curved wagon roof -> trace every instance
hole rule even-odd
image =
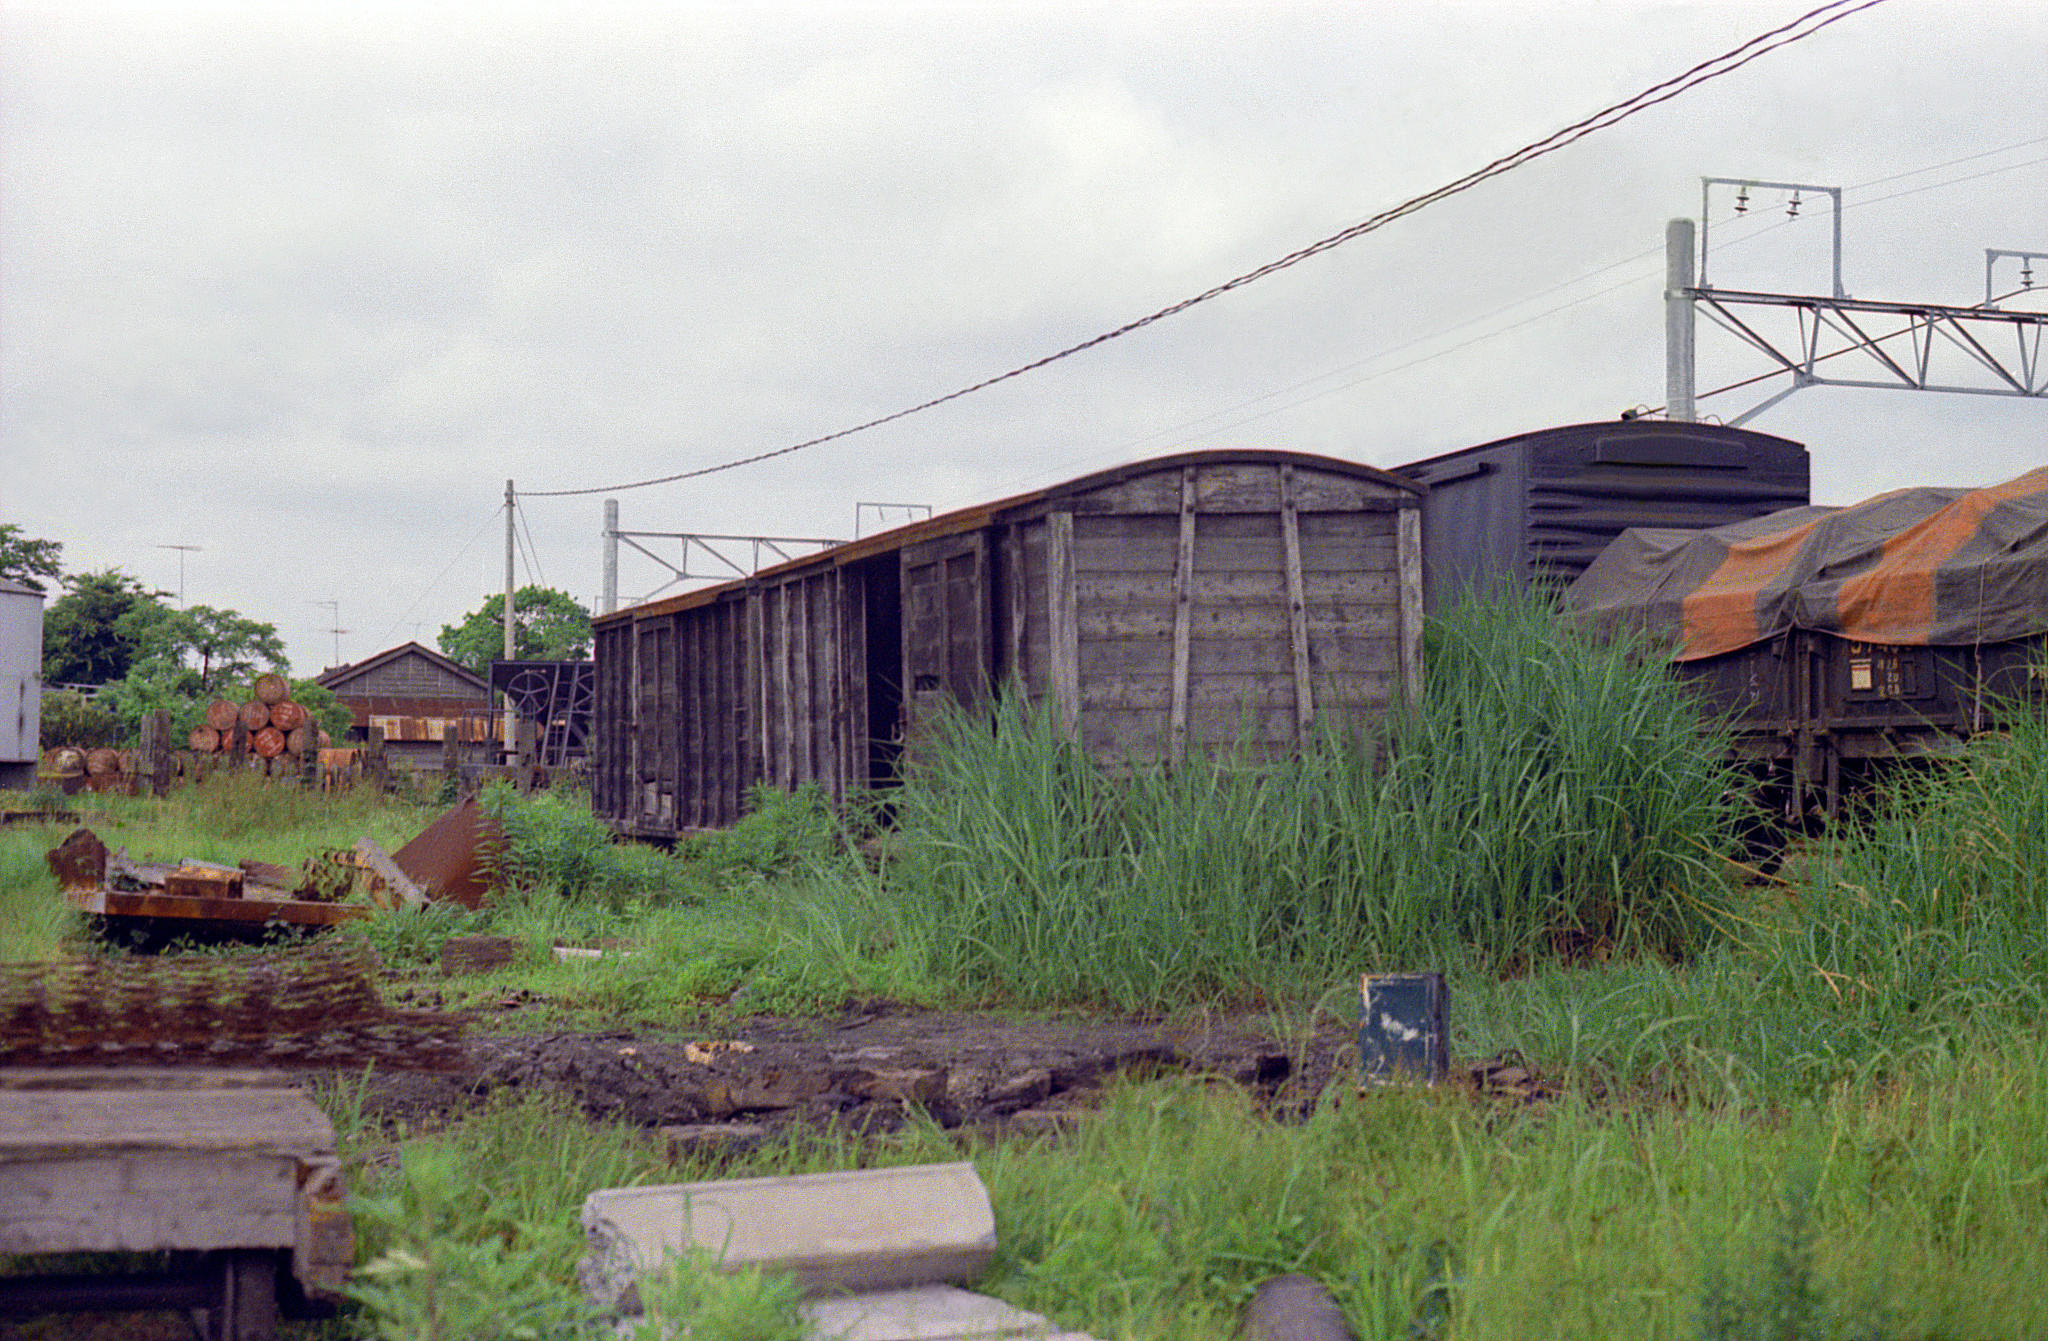
[[[716,601],[755,580],[812,568],[843,565],[918,543],[977,530],[998,522],[1054,509],[1056,505],[1142,477],[1192,466],[1227,464],[1289,465],[1363,480],[1387,490],[1396,490],[1419,499],[1428,492],[1426,485],[1379,468],[1332,457],[1270,449],[1216,449],[1147,459],[1094,472],[1048,487],[948,512],[763,569],[752,578],[741,578],[597,616],[592,623],[599,628],[622,621],[671,613]]]

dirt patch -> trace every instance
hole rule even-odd
[[[754,1016],[713,1039],[681,1040],[627,1031],[509,1033],[471,1038],[458,1069],[449,1072],[372,1074],[363,1091],[364,1116],[416,1130],[438,1125],[508,1092],[540,1091],[564,1095],[589,1117],[657,1128],[726,1123],[773,1130],[796,1122],[872,1131],[893,1130],[915,1106],[946,1127],[1017,1122],[1022,1127],[1058,1127],[1031,1114],[1069,1109],[1113,1075],[1203,1073],[1247,1088],[1285,1117],[1306,1112],[1354,1043],[1350,1029],[1335,1025],[1306,1038],[1282,1039],[1252,1023],[1065,1022],[921,1009],[878,1003],[819,1020]]]

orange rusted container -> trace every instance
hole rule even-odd
[[[291,732],[303,725],[306,718],[305,710],[299,705],[287,699],[271,705],[270,712],[269,725],[287,733]]]
[[[286,735],[274,727],[266,726],[254,732],[251,738],[251,745],[256,754],[266,759],[274,758],[285,752]]]
[[[199,726],[192,729],[188,736],[188,749],[198,752],[209,753],[219,750],[220,745],[220,732],[209,726]]]
[[[256,699],[267,706],[273,706],[289,698],[289,683],[283,676],[268,672],[256,677],[253,686]]]
[[[232,731],[239,717],[239,709],[237,705],[225,699],[215,699],[207,707],[205,717],[206,725],[217,732],[224,733]]]
[[[252,733],[270,726],[269,707],[258,700],[253,700],[242,705],[239,710],[239,718],[244,728]]]

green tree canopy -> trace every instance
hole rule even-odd
[[[151,654],[144,646],[147,632],[172,611],[161,603],[170,593],[149,591],[130,575],[113,568],[75,575],[63,580],[67,591],[45,611],[43,677],[47,684],[105,684],[124,677],[138,657]]]
[[[590,658],[592,631],[590,613],[567,594],[556,589],[530,585],[516,591],[514,601],[515,659],[522,660],[582,660]],[[443,626],[436,642],[443,654],[480,674],[488,675],[491,662],[503,658],[502,595],[494,595],[456,626]]]
[[[60,576],[59,562],[62,546],[60,542],[27,537],[16,524],[0,522],[0,577],[17,581],[39,592],[47,591],[43,580],[58,581]]]
[[[151,659],[162,659],[190,671],[195,678],[195,692],[207,696],[237,696],[228,692],[263,669],[286,673],[289,664],[275,625],[242,616],[236,611],[195,604],[180,610],[166,610],[144,628],[142,648]]]

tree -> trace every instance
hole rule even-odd
[[[555,589],[529,585],[516,591],[514,604],[515,660],[587,660],[590,655],[592,632],[590,613],[566,593]],[[453,660],[481,674],[488,675],[491,662],[503,658],[503,594],[490,596],[481,608],[468,615],[459,626],[443,626],[437,640],[439,649]]]
[[[235,683],[251,678],[260,667],[282,673],[289,669],[283,645],[274,624],[247,618],[234,611],[195,604],[182,610],[165,610],[142,629],[142,649],[149,657],[165,659],[196,674],[197,694],[224,696]]]
[[[149,654],[144,649],[145,634],[173,611],[161,603],[170,593],[149,591],[129,574],[111,568],[103,571],[77,574],[63,580],[68,592],[51,604],[45,614],[43,676],[46,684],[104,684],[124,677],[137,657]]]
[[[328,732],[335,741],[345,740],[355,721],[354,715],[350,708],[342,703],[331,690],[311,679],[293,679],[291,683],[290,699],[307,712],[317,727]]]
[[[43,579],[55,581],[60,579],[59,558],[62,547],[61,542],[30,538],[24,535],[18,525],[0,522],[0,577],[17,581],[38,592],[46,591]]]

